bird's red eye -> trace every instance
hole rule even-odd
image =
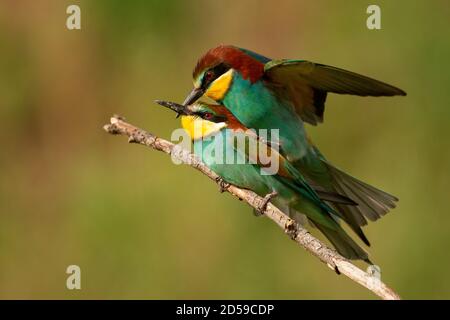
[[[210,113],[206,113],[203,115],[204,119],[209,120],[213,118],[213,115]]]
[[[205,75],[205,79],[208,81],[212,80],[214,76],[214,72],[210,70],[208,71],[207,71]]]

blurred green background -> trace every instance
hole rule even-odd
[[[269,220],[253,216],[249,207],[228,195],[218,193],[216,185],[189,167],[173,165],[168,156],[136,145],[127,145],[125,138],[106,135],[101,128],[115,112],[133,123],[165,138],[179,125],[173,114],[155,105],[154,99],[182,100],[191,88],[191,71],[198,57],[209,48],[221,43],[238,45],[275,58],[302,58],[350,69],[396,85],[409,92],[406,98],[366,98],[332,95],[328,98],[325,124],[316,128],[308,127],[316,143],[332,162],[356,176],[398,196],[400,200],[398,208],[365,230],[372,243],[371,257],[382,269],[382,278],[405,298],[450,298],[449,211],[450,128],[449,1],[296,1],[118,1],[12,1],[0,0],[0,143],[0,298],[180,298],[373,299],[372,294],[343,276],[338,276],[291,241]],[[373,31],[366,29],[366,9],[369,4],[381,5],[383,30]],[[82,274],[82,290],[67,291],[65,270],[69,264],[80,265]],[[80,4],[82,30],[70,31],[65,28],[68,4]]]

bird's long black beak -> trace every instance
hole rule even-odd
[[[166,107],[176,112],[178,116],[177,117],[180,115],[190,115],[191,113],[189,109],[185,106],[177,103],[159,100],[155,100],[155,102],[162,106]]]
[[[186,106],[189,105],[195,102],[202,96],[203,96],[205,90],[201,88],[194,88],[186,98],[182,105]]]

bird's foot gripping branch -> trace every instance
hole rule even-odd
[[[378,296],[384,299],[396,300],[400,299],[399,295],[385,284],[377,277],[362,270],[314,237],[304,228],[293,220],[272,204],[270,203],[270,199],[261,197],[249,190],[239,188],[233,185],[225,183],[222,179],[198,159],[194,154],[176,147],[173,143],[158,137],[144,130],[138,128],[128,123],[122,118],[118,116],[114,116],[110,119],[110,123],[104,126],[104,130],[111,134],[127,136],[130,143],[135,143],[143,145],[168,154],[177,158],[180,162],[188,165],[201,172],[220,185],[221,190],[226,191],[238,198],[245,201],[256,210],[260,211],[280,227],[296,242],[306,250],[326,264],[332,269],[344,275],[368,289]]]

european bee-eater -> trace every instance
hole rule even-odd
[[[337,211],[341,212],[350,226],[366,244],[370,245],[361,228],[367,224],[367,219],[375,221],[395,207],[396,197],[356,179],[330,164],[308,137],[304,127],[304,122],[314,125],[323,121],[325,102],[328,92],[364,96],[384,96],[407,95],[404,91],[393,86],[368,77],[338,68],[303,60],[273,60],[248,50],[232,46],[221,45],[210,50],[200,58],[193,72],[194,88],[185,100],[184,105],[189,105],[204,95],[225,106],[248,128],[257,129],[279,129],[281,153],[304,175],[308,182],[316,188],[338,193],[346,196],[357,202],[358,206],[345,206],[338,204],[333,204]]]
[[[341,255],[350,259],[361,259],[369,263],[368,254],[349,237],[339,223],[339,218],[346,220],[339,212],[331,208],[323,199],[348,205],[356,205],[350,199],[336,194],[321,191],[317,192],[309,186],[299,171],[284,157],[280,154],[266,141],[261,140],[258,135],[242,124],[226,107],[198,102],[191,105],[182,105],[171,102],[156,101],[160,104],[173,110],[182,116],[182,125],[189,135],[193,142],[195,152],[207,166],[219,175],[226,181],[242,188],[249,189],[262,196],[275,192],[276,196],[272,202],[289,208],[289,215],[295,220],[302,222],[304,214],[310,223],[318,228],[330,241]],[[249,144],[254,143],[258,149],[264,148],[278,164],[278,169],[275,174],[267,175],[261,173],[268,166],[259,160],[259,153],[252,154],[249,147],[235,144],[241,138],[248,139]],[[210,153],[211,149],[217,150],[217,148],[224,151],[219,155]],[[227,163],[225,158],[230,156],[234,159],[234,163]]]

